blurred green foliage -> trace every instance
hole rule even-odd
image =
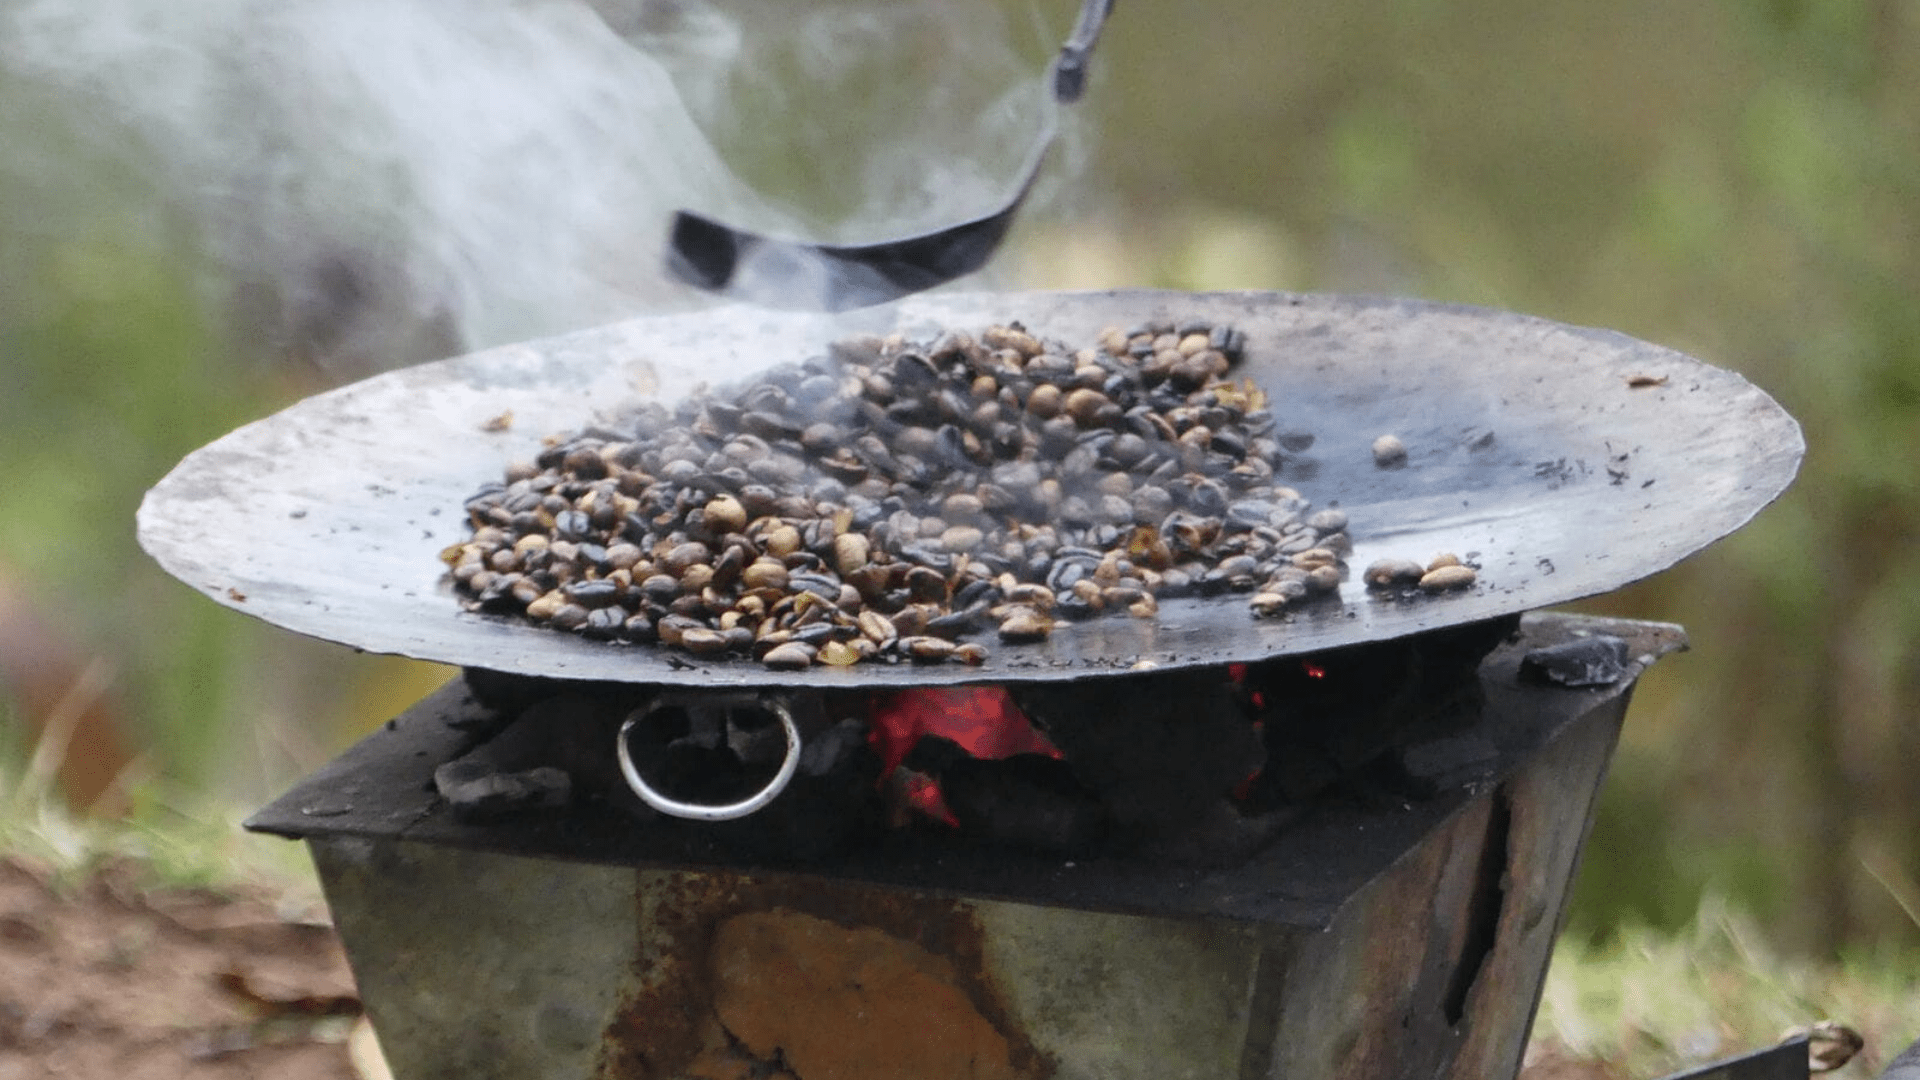
[[[1780,943],[1818,951],[1920,937],[1898,902],[1920,876],[1920,491],[1920,7],[1904,0],[1629,0],[1607,5],[1496,0],[1220,0],[1203,6],[1123,1],[1106,35],[1066,162],[1019,233],[1008,279],[1035,285],[1231,287],[1389,291],[1498,306],[1624,331],[1744,372],[1802,420],[1811,449],[1799,484],[1747,529],[1678,568],[1591,606],[1687,625],[1695,651],[1666,661],[1642,685],[1580,879],[1574,926],[1597,938],[1626,923],[1687,926],[1706,892],[1730,892]],[[36,105],[0,81],[0,415],[0,556],[73,634],[118,662],[150,775],[251,797],[311,765],[436,676],[353,659],[250,624],[167,581],[134,548],[131,523],[140,492],[188,449],[311,388],[231,342],[193,290],[192,244],[154,195],[123,179],[139,167],[86,138],[86,117]],[[34,158],[98,161],[99,187],[48,196]],[[792,118],[736,115],[724,142],[804,144]],[[1035,32],[1018,46],[1037,57],[1058,32]],[[1029,27],[1025,5],[1006,3],[1010,26]]]
[[[193,596],[139,551],[133,517],[145,490],[189,450],[321,386],[314,371],[279,363],[234,339],[203,297],[208,270],[186,225],[144,180],[150,171],[137,142],[85,103],[59,100],[0,71],[0,338],[0,589],[32,608],[33,625],[0,626],[0,647],[20,647],[7,633],[45,634],[107,660],[124,707],[131,807],[145,812],[176,802],[202,807],[206,793],[256,801],[288,783],[377,719],[344,671],[392,671],[245,620]],[[9,715],[7,745],[24,753],[30,740]],[[96,753],[82,731],[66,753]]]

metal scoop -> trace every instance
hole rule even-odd
[[[1001,243],[1017,211],[1033,187],[1057,130],[1052,112],[1012,201],[994,213],[929,233],[863,245],[828,245],[773,238],[738,229],[688,211],[677,211],[669,233],[668,271],[689,284],[724,296],[768,307],[842,311],[883,303],[948,282],[980,269]],[[1076,26],[1049,69],[1049,79],[1053,101],[1064,105],[1077,101],[1084,91],[1088,57],[1116,0],[1083,0]]]

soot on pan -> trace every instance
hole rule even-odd
[[[1344,511],[1320,509],[1279,478],[1288,453],[1303,450],[1312,438],[1281,433],[1265,391],[1231,375],[1246,341],[1232,326],[1162,322],[1104,331],[1090,347],[1041,340],[1016,323],[914,343],[901,337],[847,339],[807,362],[776,368],[727,394],[697,393],[671,410],[653,404],[623,424],[551,439],[535,461],[515,465],[466,501],[473,536],[442,553],[468,607],[602,639],[673,646],[695,654],[751,656],[774,670],[863,662],[983,662],[987,636],[1012,644],[1046,639],[1061,621],[1111,616],[1154,618],[1161,598],[1241,593],[1254,616],[1269,616],[1337,594],[1352,547]],[[1412,584],[1403,571],[1367,579],[1379,589]],[[1471,584],[1471,570],[1443,575],[1445,589]]]

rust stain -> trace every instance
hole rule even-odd
[[[710,944],[710,911],[726,906],[732,895],[723,875],[685,875],[668,879],[668,884],[654,893],[655,909],[651,923],[642,927],[641,939],[667,942],[670,946],[634,957],[637,991],[624,1003],[603,1036],[601,1077],[640,1080],[673,1077],[694,1059],[718,1031],[718,1018],[713,1016],[703,960]],[[636,916],[646,922],[646,895],[637,896]]]
[[[726,1031],[751,1060],[783,1062],[795,1076],[815,1080],[890,1080],[904,1076],[924,1080],[1019,1080],[1010,1065],[1008,1044],[961,990],[952,963],[904,939],[870,927],[850,928],[784,908],[736,915],[720,923],[709,959],[715,1009]]]
[[[986,967],[984,934],[968,902],[797,877],[753,878],[721,873],[688,873],[644,878],[636,907],[645,943],[635,960],[636,990],[605,1033],[600,1075],[607,1080],[665,1080],[683,1076],[709,1080],[865,1080],[906,1075],[994,1080],[1046,1080],[1056,1063],[1034,1045],[1011,1017]]]

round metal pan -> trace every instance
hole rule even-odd
[[[526,674],[691,686],[886,686],[1076,678],[1098,673],[1244,661],[1361,643],[1573,601],[1612,590],[1666,568],[1744,524],[1790,483],[1805,448],[1798,426],[1772,399],[1737,375],[1616,333],[1578,328],[1503,312],[1384,298],[1253,293],[1116,292],[923,295],[849,318],[734,309],[642,319],[392,372],[302,401],[192,453],[148,493],[139,514],[140,543],[171,573],[224,605],[299,632],[369,651]],[[992,646],[985,666],[861,664],[776,674],[749,660],[703,661],[669,649],[606,643],[461,610],[436,554],[468,534],[461,503],[513,461],[531,459],[544,437],[609,422],[646,398],[675,399],[704,381],[719,385],[774,362],[804,359],[845,333],[900,330],[916,335],[1018,319],[1037,334],[1085,344],[1102,328],[1160,317],[1231,322],[1248,335],[1243,374],[1269,391],[1281,430],[1316,436],[1282,476],[1316,504],[1346,509],[1355,546],[1341,595],[1280,619],[1253,619],[1242,595],[1165,602],[1157,620],[1111,617],[1063,626],[1046,643]],[[1451,551],[1480,569],[1471,591],[1406,599],[1369,594],[1358,571],[1378,557],[1425,559]],[[1378,468],[1369,447],[1390,432],[1409,448],[1404,467]]]

